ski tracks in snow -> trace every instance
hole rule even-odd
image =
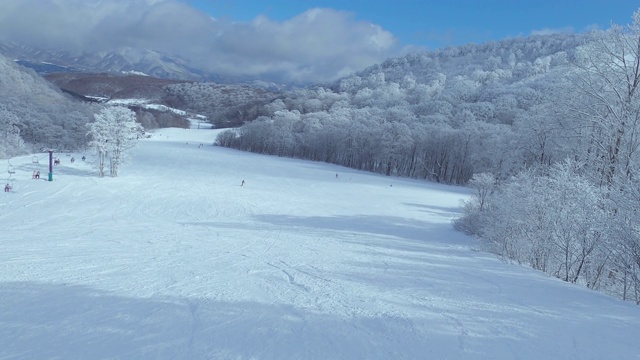
[[[307,293],[310,291],[309,287],[303,283],[299,282],[297,282],[294,276],[292,276],[290,272],[286,270],[281,266],[279,266],[269,262],[266,263],[266,264],[282,272],[286,277],[288,284],[297,288]],[[280,264],[289,267],[284,261],[280,261]]]

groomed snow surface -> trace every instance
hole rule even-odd
[[[381,176],[326,164],[253,154],[212,146],[217,131],[165,129],[140,142],[117,178],[98,178],[90,165],[80,160],[82,153],[58,154],[63,164],[54,168],[54,181],[46,182],[47,154],[39,154],[39,164],[32,163],[32,156],[14,157],[13,192],[3,193],[0,208],[0,359],[585,359],[640,359],[640,307],[577,286],[573,286],[529,269],[501,262],[490,254],[478,251],[475,241],[452,229],[451,220],[460,214],[460,200],[469,197],[469,190],[408,179]],[[31,173],[39,168],[43,180],[31,180]]]

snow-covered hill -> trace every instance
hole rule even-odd
[[[121,48],[113,51],[97,52],[73,52],[61,49],[55,50],[8,42],[0,43],[0,54],[13,59],[22,65],[32,68],[41,74],[69,72],[94,73],[98,72],[119,73],[128,73],[135,72],[158,77],[188,80],[220,80],[214,75],[190,67],[182,60],[148,49]]]
[[[52,182],[30,179],[34,169],[46,174],[45,155],[11,158],[13,191],[0,196],[0,358],[7,359],[524,359],[637,359],[639,354],[640,308],[515,265],[506,264],[476,249],[473,240],[453,230],[451,221],[459,212],[460,200],[469,197],[466,189],[372,174],[321,163],[257,155],[211,146],[217,131],[165,129],[142,141],[118,178],[97,178],[88,163],[78,159],[84,154],[58,154],[63,163],[55,168]]]

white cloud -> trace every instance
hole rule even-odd
[[[602,30],[601,26],[597,24],[591,24],[584,27],[583,32],[590,33],[588,32],[598,31]]]
[[[549,35],[561,33],[571,33],[575,32],[574,28],[569,26],[565,27],[559,28],[545,28],[531,31],[531,35]]]
[[[10,41],[78,51],[106,51],[126,47],[155,49],[184,58],[192,64],[221,74],[281,77],[286,80],[305,81],[328,81],[373,64],[404,53],[393,34],[370,22],[355,20],[352,14],[331,9],[314,8],[285,21],[275,21],[265,16],[259,16],[249,22],[236,22],[215,19],[215,14],[206,14],[176,0],[1,0],[0,5],[0,41]]]

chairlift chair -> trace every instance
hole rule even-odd
[[[13,184],[12,175],[15,174],[15,170],[13,166],[13,164],[12,166],[9,160],[8,161],[9,165],[8,166],[7,171],[9,174],[8,178],[6,179],[5,190],[6,191],[11,191],[12,187],[13,189]]]
[[[34,155],[32,158],[32,163],[39,163],[39,161],[38,157]]]
[[[10,175],[15,174],[15,169],[13,165],[12,166],[10,162],[8,159],[8,164],[9,164],[7,168],[7,171]]]

